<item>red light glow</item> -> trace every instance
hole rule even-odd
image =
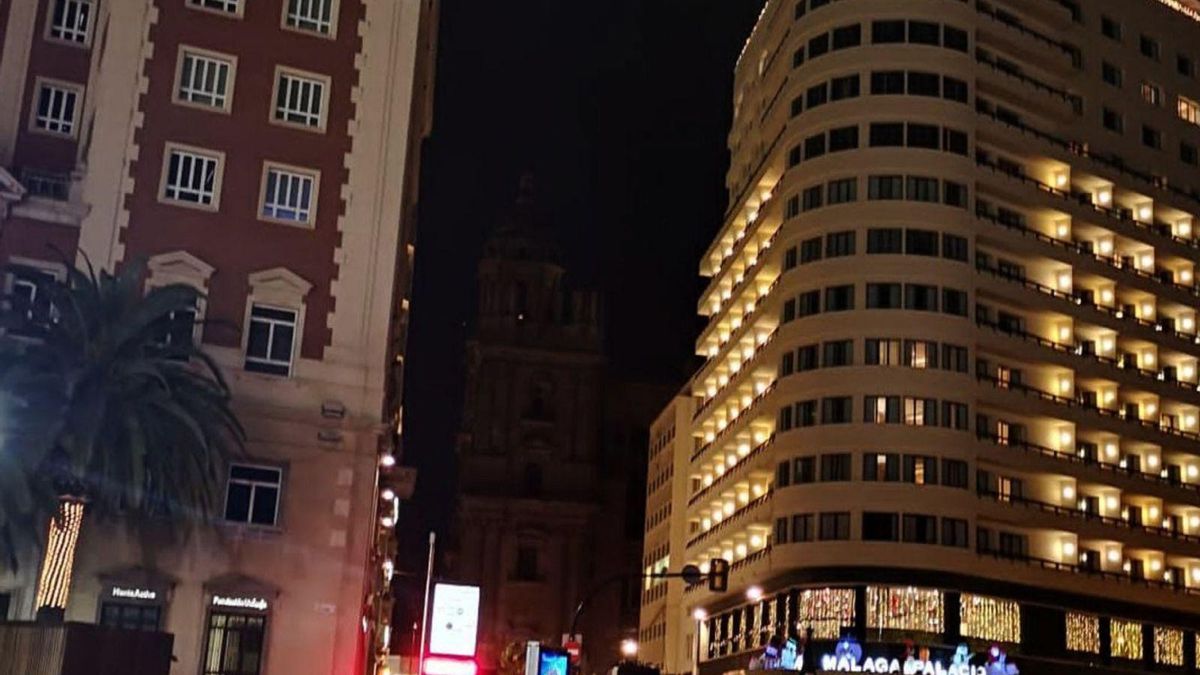
[[[424,675],[477,675],[477,666],[474,660],[468,659],[460,659],[437,656],[427,656],[424,660]]]

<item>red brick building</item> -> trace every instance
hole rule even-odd
[[[182,281],[206,294],[194,317],[200,321],[192,333],[225,369],[249,434],[251,459],[230,468],[223,514],[183,544],[136,540],[117,527],[85,524],[67,619],[161,629],[175,634],[175,673],[354,673],[368,670],[383,636],[384,601],[394,544],[386,523],[396,504],[379,498],[389,478],[379,458],[400,451],[401,381],[412,263],[420,147],[430,125],[436,0],[0,0],[0,260],[24,262],[56,276],[76,253],[109,270],[135,257],[149,260],[148,286]],[[14,620],[33,614],[33,580],[0,575],[0,607]],[[9,289],[33,288],[11,275],[3,281]]]

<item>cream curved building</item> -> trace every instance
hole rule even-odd
[[[798,640],[808,669],[844,670],[913,657],[949,669],[961,644],[975,667],[1003,673],[1002,660],[1026,673],[1196,672],[1200,603],[1200,419],[1198,306],[1200,93],[1200,3],[1165,0],[768,0],[736,66],[727,217],[699,265],[709,282],[697,305],[707,324],[695,343],[705,362],[652,428],[644,566],[649,573],[723,557],[733,563],[728,593],[649,580],[642,595],[642,657],[672,672],[718,673],[744,668],[773,634]]]

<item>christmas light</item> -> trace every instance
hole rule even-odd
[[[813,636],[817,639],[837,639],[841,634],[842,627],[853,625],[855,616],[854,607],[854,593],[852,589],[822,588],[805,590],[800,594],[796,628],[801,635],[810,626],[813,630]]]
[[[1143,655],[1142,627],[1139,623],[1115,619],[1111,619],[1110,627],[1111,654],[1115,657],[1133,660],[1141,660]]]
[[[57,518],[51,520],[45,557],[42,565],[36,597],[37,607],[49,607],[65,609],[69,595],[72,578],[75,552],[83,517],[84,505],[81,501],[65,500],[59,503]]]
[[[944,606],[942,593],[938,590],[909,587],[880,587],[870,586],[867,590],[868,626],[884,629],[938,633],[944,632]]]
[[[961,597],[961,611],[960,632],[964,636],[1002,642],[1017,643],[1021,642],[1020,623],[1020,607],[1016,602],[997,599],[965,593]]]
[[[1178,629],[1154,626],[1154,656],[1157,663],[1174,666],[1184,666],[1183,641],[1183,631]]]
[[[1100,640],[1099,617],[1072,612],[1067,612],[1066,617],[1066,648],[1071,651],[1100,654]]]

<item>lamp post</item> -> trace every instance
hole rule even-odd
[[[639,647],[638,642],[633,639],[623,639],[620,645],[620,650],[625,661],[630,662],[636,661]]]
[[[701,652],[701,635],[704,621],[708,618],[708,614],[705,609],[698,607],[693,610],[692,617],[696,620],[695,645],[693,660],[693,675],[699,675],[699,667]]]

